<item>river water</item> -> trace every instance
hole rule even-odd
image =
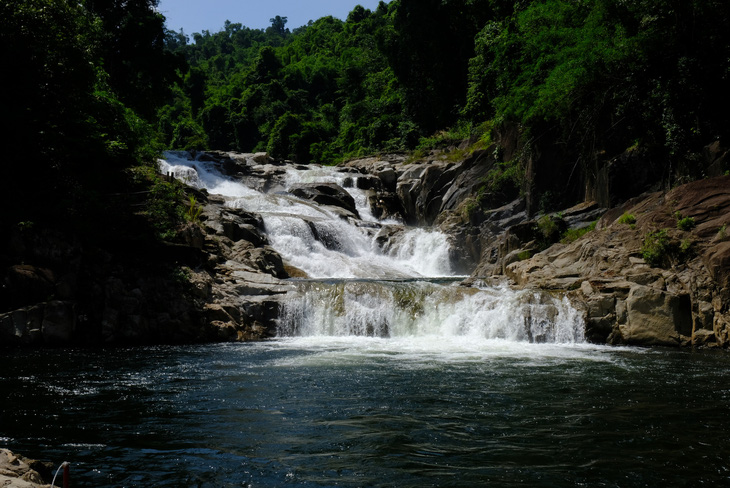
[[[586,345],[534,344],[494,339],[480,341],[421,337],[406,339],[301,337],[277,339],[266,343],[129,349],[18,351],[8,354],[0,371],[0,443],[32,457],[70,462],[74,487],[472,487],[589,487],[730,486],[730,358],[724,353],[614,348]]]
[[[342,214],[287,195],[293,185],[314,182],[352,183],[353,176],[326,167],[288,168],[280,174],[277,190],[264,193],[223,176],[213,162],[193,161],[179,153],[168,153],[161,167],[195,186],[225,196],[227,205],[260,214],[272,247],[308,277],[288,281],[294,290],[283,299],[277,339],[259,343],[125,349],[4,351],[0,377],[0,444],[31,457],[71,463],[74,487],[473,487],[589,487],[730,486],[730,357],[725,353],[606,347],[584,343],[582,318],[563,296],[492,285],[462,287],[450,268],[448,238],[434,229],[404,228],[394,221],[377,221],[367,207],[367,193],[350,187],[360,219],[342,218]]]

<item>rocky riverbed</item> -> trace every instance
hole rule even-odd
[[[339,167],[340,184],[302,184],[288,191],[299,198],[337,213],[343,219],[359,222],[360,217],[346,189],[354,185],[365,192],[372,217],[389,220],[383,225],[368,225],[378,243],[386,249],[405,225],[432,226],[444,231],[451,243],[451,269],[472,276],[464,285],[497,276],[508,278],[515,287],[532,287],[566,294],[585,315],[587,335],[592,341],[618,344],[727,346],[730,298],[730,241],[724,232],[730,220],[730,176],[701,180],[664,192],[645,193],[609,210],[592,201],[545,215],[530,215],[524,199],[503,202],[495,208],[485,207],[477,198],[487,173],[496,163],[488,151],[479,151],[453,162],[439,155],[414,162],[401,155],[386,155],[351,161]],[[260,215],[228,206],[222,197],[190,188],[202,208],[198,224],[191,223],[179,230],[177,240],[131,254],[122,243],[117,250],[88,248],[67,235],[40,229],[16,229],[6,242],[3,277],[3,311],[0,315],[0,340],[2,345],[125,344],[261,340],[275,334],[283,297],[293,289],[289,277],[307,277],[303,271],[285,260],[271,247]],[[214,152],[197,155],[198,160],[214,164],[223,173],[261,191],[283,192],[282,180],[295,164],[271,159],[266,155]],[[660,241],[660,257],[648,263],[642,252],[651,236]],[[569,229],[578,230],[594,222],[595,229],[569,243],[559,242]]]

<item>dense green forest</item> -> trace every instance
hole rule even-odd
[[[642,161],[651,161],[655,177],[669,184],[706,175],[703,147],[718,140],[725,146],[730,128],[730,5],[722,0],[395,0],[371,10],[355,7],[344,22],[329,16],[289,30],[286,16],[276,16],[268,29],[253,29],[228,21],[219,32],[186,33],[168,30],[154,0],[22,0],[0,3],[3,26],[0,35],[5,69],[4,128],[9,211],[4,214],[16,222],[56,214],[87,216],[110,210],[110,194],[133,190],[140,180],[139,166],[150,165],[162,148],[267,151],[276,157],[329,164],[370,153],[446,147],[468,139],[472,149],[485,148],[512,132],[520,152],[505,154],[503,168],[518,185],[526,173],[547,175],[537,190],[545,196],[560,194],[544,207],[580,199],[579,192],[560,192],[572,180],[576,189],[594,177],[605,160],[632,149],[646,155]]]
[[[129,203],[119,198],[120,193],[147,189],[150,183],[135,175],[133,170],[152,163],[163,147],[155,128],[158,109],[168,102],[172,88],[187,67],[183,58],[168,49],[165,42],[165,18],[156,11],[156,2],[152,0],[87,0],[76,2],[61,0],[24,0],[0,2],[0,44],[4,61],[3,91],[4,207],[0,224],[29,227],[38,222],[75,226],[102,233],[116,217],[129,214]]]
[[[395,0],[372,11],[357,6],[344,22],[328,16],[291,32],[285,28],[286,18],[276,17],[267,31],[249,29],[229,21],[221,32],[194,34],[192,42],[182,33],[167,33],[170,48],[184,55],[190,67],[177,91],[175,101],[163,110],[160,122],[168,144],[182,148],[205,147],[246,151],[266,150],[280,157],[327,163],[340,158],[384,150],[411,149],[439,131],[448,130],[458,137],[501,124],[518,124],[525,138],[551,137],[586,157],[597,151],[616,153],[637,143],[664,148],[668,156],[683,157],[727,132],[730,65],[730,38],[725,27],[730,9],[723,1],[644,1],[602,0],[589,2],[570,0],[515,1],[493,0]]]

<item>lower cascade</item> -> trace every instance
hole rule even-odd
[[[560,343],[584,342],[582,320],[567,299],[531,291],[515,291],[505,287],[491,287],[477,288],[425,281],[361,281],[343,280],[334,282],[305,282],[299,284],[297,293],[287,298],[280,320],[279,333],[284,336],[370,336],[379,337],[456,336],[517,341]]]
[[[370,209],[366,192],[357,188],[357,175],[333,167],[262,164],[259,155],[236,155],[243,166],[236,179],[225,175],[220,164],[208,158],[201,160],[181,152],[167,152],[159,168],[192,186],[225,197],[225,205],[260,215],[269,242],[289,267],[305,278],[286,279],[289,291],[282,296],[278,322],[278,337],[333,336],[361,336],[383,338],[433,337],[458,337],[542,343],[584,343],[584,324],[582,318],[565,297],[531,290],[516,290],[504,285],[462,286],[463,276],[455,276],[450,267],[448,236],[435,230],[406,226],[394,219],[377,220]],[[308,198],[306,193],[315,187],[322,199]]]

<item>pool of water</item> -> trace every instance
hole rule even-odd
[[[602,347],[583,344],[563,345],[424,336],[411,338],[305,337],[250,344],[87,350],[4,351],[0,379],[0,444],[29,457],[71,463],[72,487],[461,487],[482,486],[505,487],[586,487],[729,486],[730,482],[730,358],[727,353]]]

